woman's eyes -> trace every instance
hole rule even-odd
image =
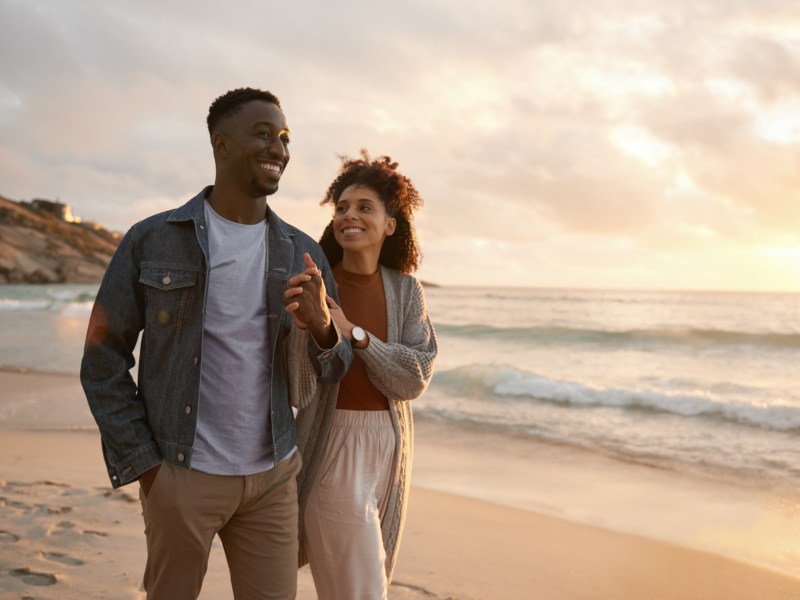
[[[359,204],[356,208],[360,211],[364,212],[368,212],[372,210],[371,206],[367,204]],[[334,208],[336,213],[346,213],[349,207],[345,205],[338,205]]]

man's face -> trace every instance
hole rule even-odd
[[[258,198],[273,194],[277,191],[280,178],[290,157],[288,148],[290,136],[285,116],[277,106],[267,101],[256,100],[247,103],[235,114],[222,121],[218,130],[224,137],[224,145],[219,148],[218,175],[222,175],[232,184],[251,197]]]

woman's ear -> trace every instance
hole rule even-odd
[[[396,219],[392,217],[387,221],[387,224],[385,230],[386,235],[389,236],[393,235],[396,229]]]

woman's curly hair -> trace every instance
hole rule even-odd
[[[366,187],[376,192],[383,202],[388,214],[396,220],[396,228],[394,234],[385,238],[379,258],[380,264],[407,274],[417,271],[422,258],[413,224],[413,211],[422,206],[423,202],[411,180],[397,171],[398,164],[385,155],[372,160],[366,150],[361,149],[361,159],[352,159],[346,156],[340,156],[342,163],[339,174],[330,185],[320,205],[331,204],[335,207],[343,191],[353,185]],[[342,261],[343,250],[336,240],[333,231],[333,219],[325,229],[319,242],[331,265],[335,265]]]

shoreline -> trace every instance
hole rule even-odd
[[[520,438],[468,427],[455,427],[439,422],[416,419],[415,456],[425,455],[413,465],[412,486],[458,495],[598,529],[710,553],[800,579],[800,493],[786,485],[762,486],[760,479],[741,481],[724,474],[702,470],[676,470],[670,467],[627,460],[581,447]]]
[[[595,599],[609,600],[710,598],[743,599],[800,598],[800,498],[729,481],[623,460],[581,448],[525,439],[418,418],[409,513],[390,599],[443,598],[482,599],[527,597],[534,588],[550,600]],[[102,461],[99,440],[76,376],[0,370],[0,416],[6,417],[9,404],[16,406],[14,416],[30,426],[3,429],[0,438],[0,477],[4,499],[0,507],[0,591],[19,591],[39,574],[36,598],[104,597],[105,568],[115,571],[116,585],[129,591],[111,596],[141,599],[137,588],[144,562],[144,540],[136,485],[112,491]],[[221,546],[215,541],[202,600],[231,598]],[[298,599],[315,597],[308,568],[300,571]],[[63,410],[42,422],[35,417],[57,405]],[[77,428],[53,427],[55,415],[63,422],[65,415]],[[58,583],[45,586],[48,574]]]

